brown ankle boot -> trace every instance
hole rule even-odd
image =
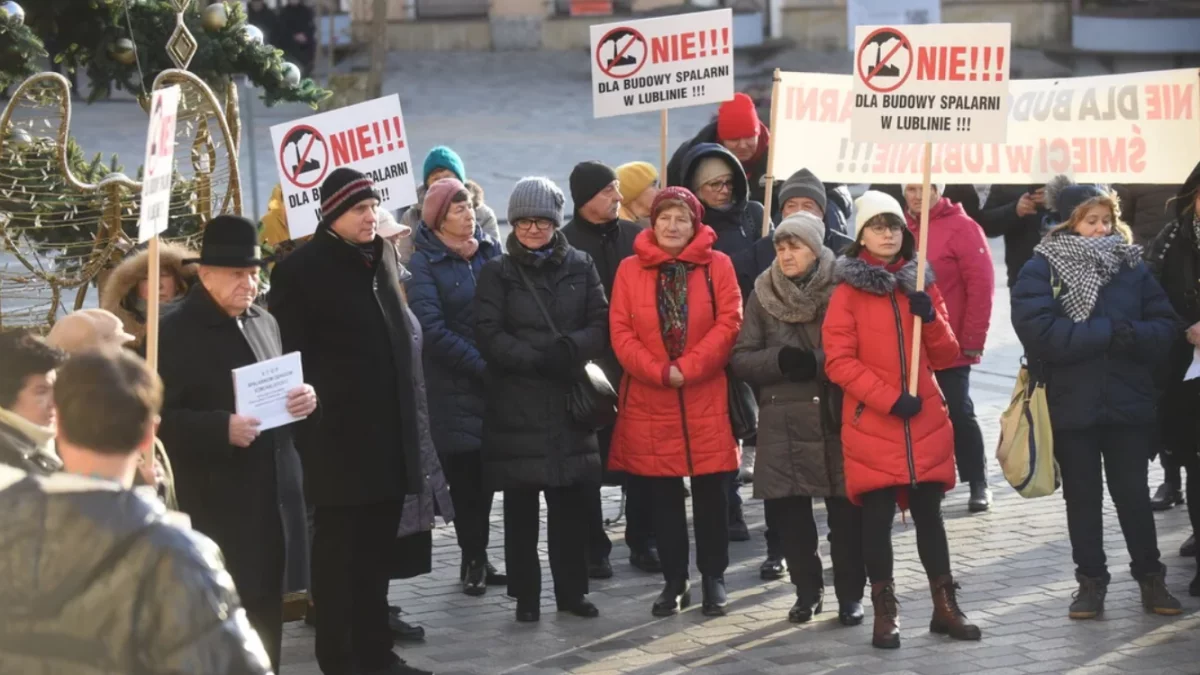
[[[890,580],[883,582],[872,583],[872,599],[874,610],[874,625],[872,643],[874,647],[882,649],[896,649],[900,647],[900,639],[898,613],[898,602],[895,595],[894,582]]]
[[[930,582],[934,610],[930,625],[930,631],[938,634],[944,634],[959,640],[981,640],[981,632],[978,627],[971,623],[960,609],[957,603],[956,595],[959,585],[955,583],[951,575],[944,575]]]

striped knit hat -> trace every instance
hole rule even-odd
[[[372,180],[362,173],[347,167],[341,167],[330,173],[320,187],[322,219],[320,225],[328,227],[357,203],[367,199],[381,201],[381,197]]]

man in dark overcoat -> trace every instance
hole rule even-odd
[[[322,397],[322,413],[299,430],[298,443],[305,469],[306,495],[314,507],[312,594],[316,613],[316,657],[323,673],[420,673],[393,655],[387,598],[393,547],[406,494],[418,494],[423,486],[417,413],[412,354],[420,330],[410,323],[400,285],[400,267],[392,247],[377,234],[380,195],[369,177],[345,166],[331,171],[320,188],[322,219],[312,239],[275,267],[268,305],[280,323],[285,349],[302,353],[304,371]]]
[[[275,318],[253,303],[258,293],[259,268],[262,264],[254,223],[237,216],[218,216],[206,225],[200,257],[184,263],[199,263],[198,283],[164,315],[160,325],[159,373],[166,387],[159,434],[172,459],[179,509],[190,516],[194,527],[218,543],[250,620],[262,639],[274,667],[278,671],[282,634],[282,604],[285,585],[302,588],[307,572],[307,536],[300,460],[292,441],[292,424],[260,432],[258,419],[236,414],[232,370],[282,355],[280,335]],[[287,410],[298,419],[312,414],[318,402],[312,386],[303,385],[288,392]]]

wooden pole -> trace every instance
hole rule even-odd
[[[769,126],[771,140],[768,151],[767,173],[765,177],[764,213],[761,229],[763,238],[767,236],[770,232],[772,209],[773,203],[775,141],[777,110],[779,99],[779,91],[781,79],[781,72],[778,68],[774,70],[773,79]]]
[[[384,74],[386,67],[387,54],[389,50],[387,23],[387,0],[373,0],[370,31],[371,35],[370,40],[371,44],[369,61],[370,65],[367,88],[369,98],[377,98],[382,96],[382,87]]]
[[[924,145],[924,153],[922,163],[922,201],[920,217],[920,227],[917,254],[917,268],[916,291],[924,291],[925,282],[927,258],[926,253],[929,231],[929,222],[932,143],[927,141]],[[923,321],[920,317],[914,317],[913,341],[909,375],[909,392],[913,397],[917,395]]]
[[[160,263],[159,236],[155,235],[149,241],[147,279],[146,361],[151,369],[157,371],[159,338],[159,307]]]
[[[660,185],[665,185],[665,179],[667,170],[668,140],[668,110],[662,108],[660,122],[660,163],[659,167]]]

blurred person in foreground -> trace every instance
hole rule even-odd
[[[0,529],[0,558],[23,561],[0,575],[0,650],[4,672],[264,675],[272,672],[261,641],[249,623],[217,546],[143,489],[131,490],[140,454],[152,447],[163,388],[157,376],[136,355],[113,349],[76,355],[61,368],[53,399],[59,413],[57,447],[73,473],[42,477],[0,465],[0,505],[7,527]]]
[[[56,417],[52,396],[57,367],[65,361],[66,355],[61,351],[47,344],[25,329],[0,332],[0,465],[5,465],[38,475],[48,475],[62,469],[62,464],[53,447]]]

